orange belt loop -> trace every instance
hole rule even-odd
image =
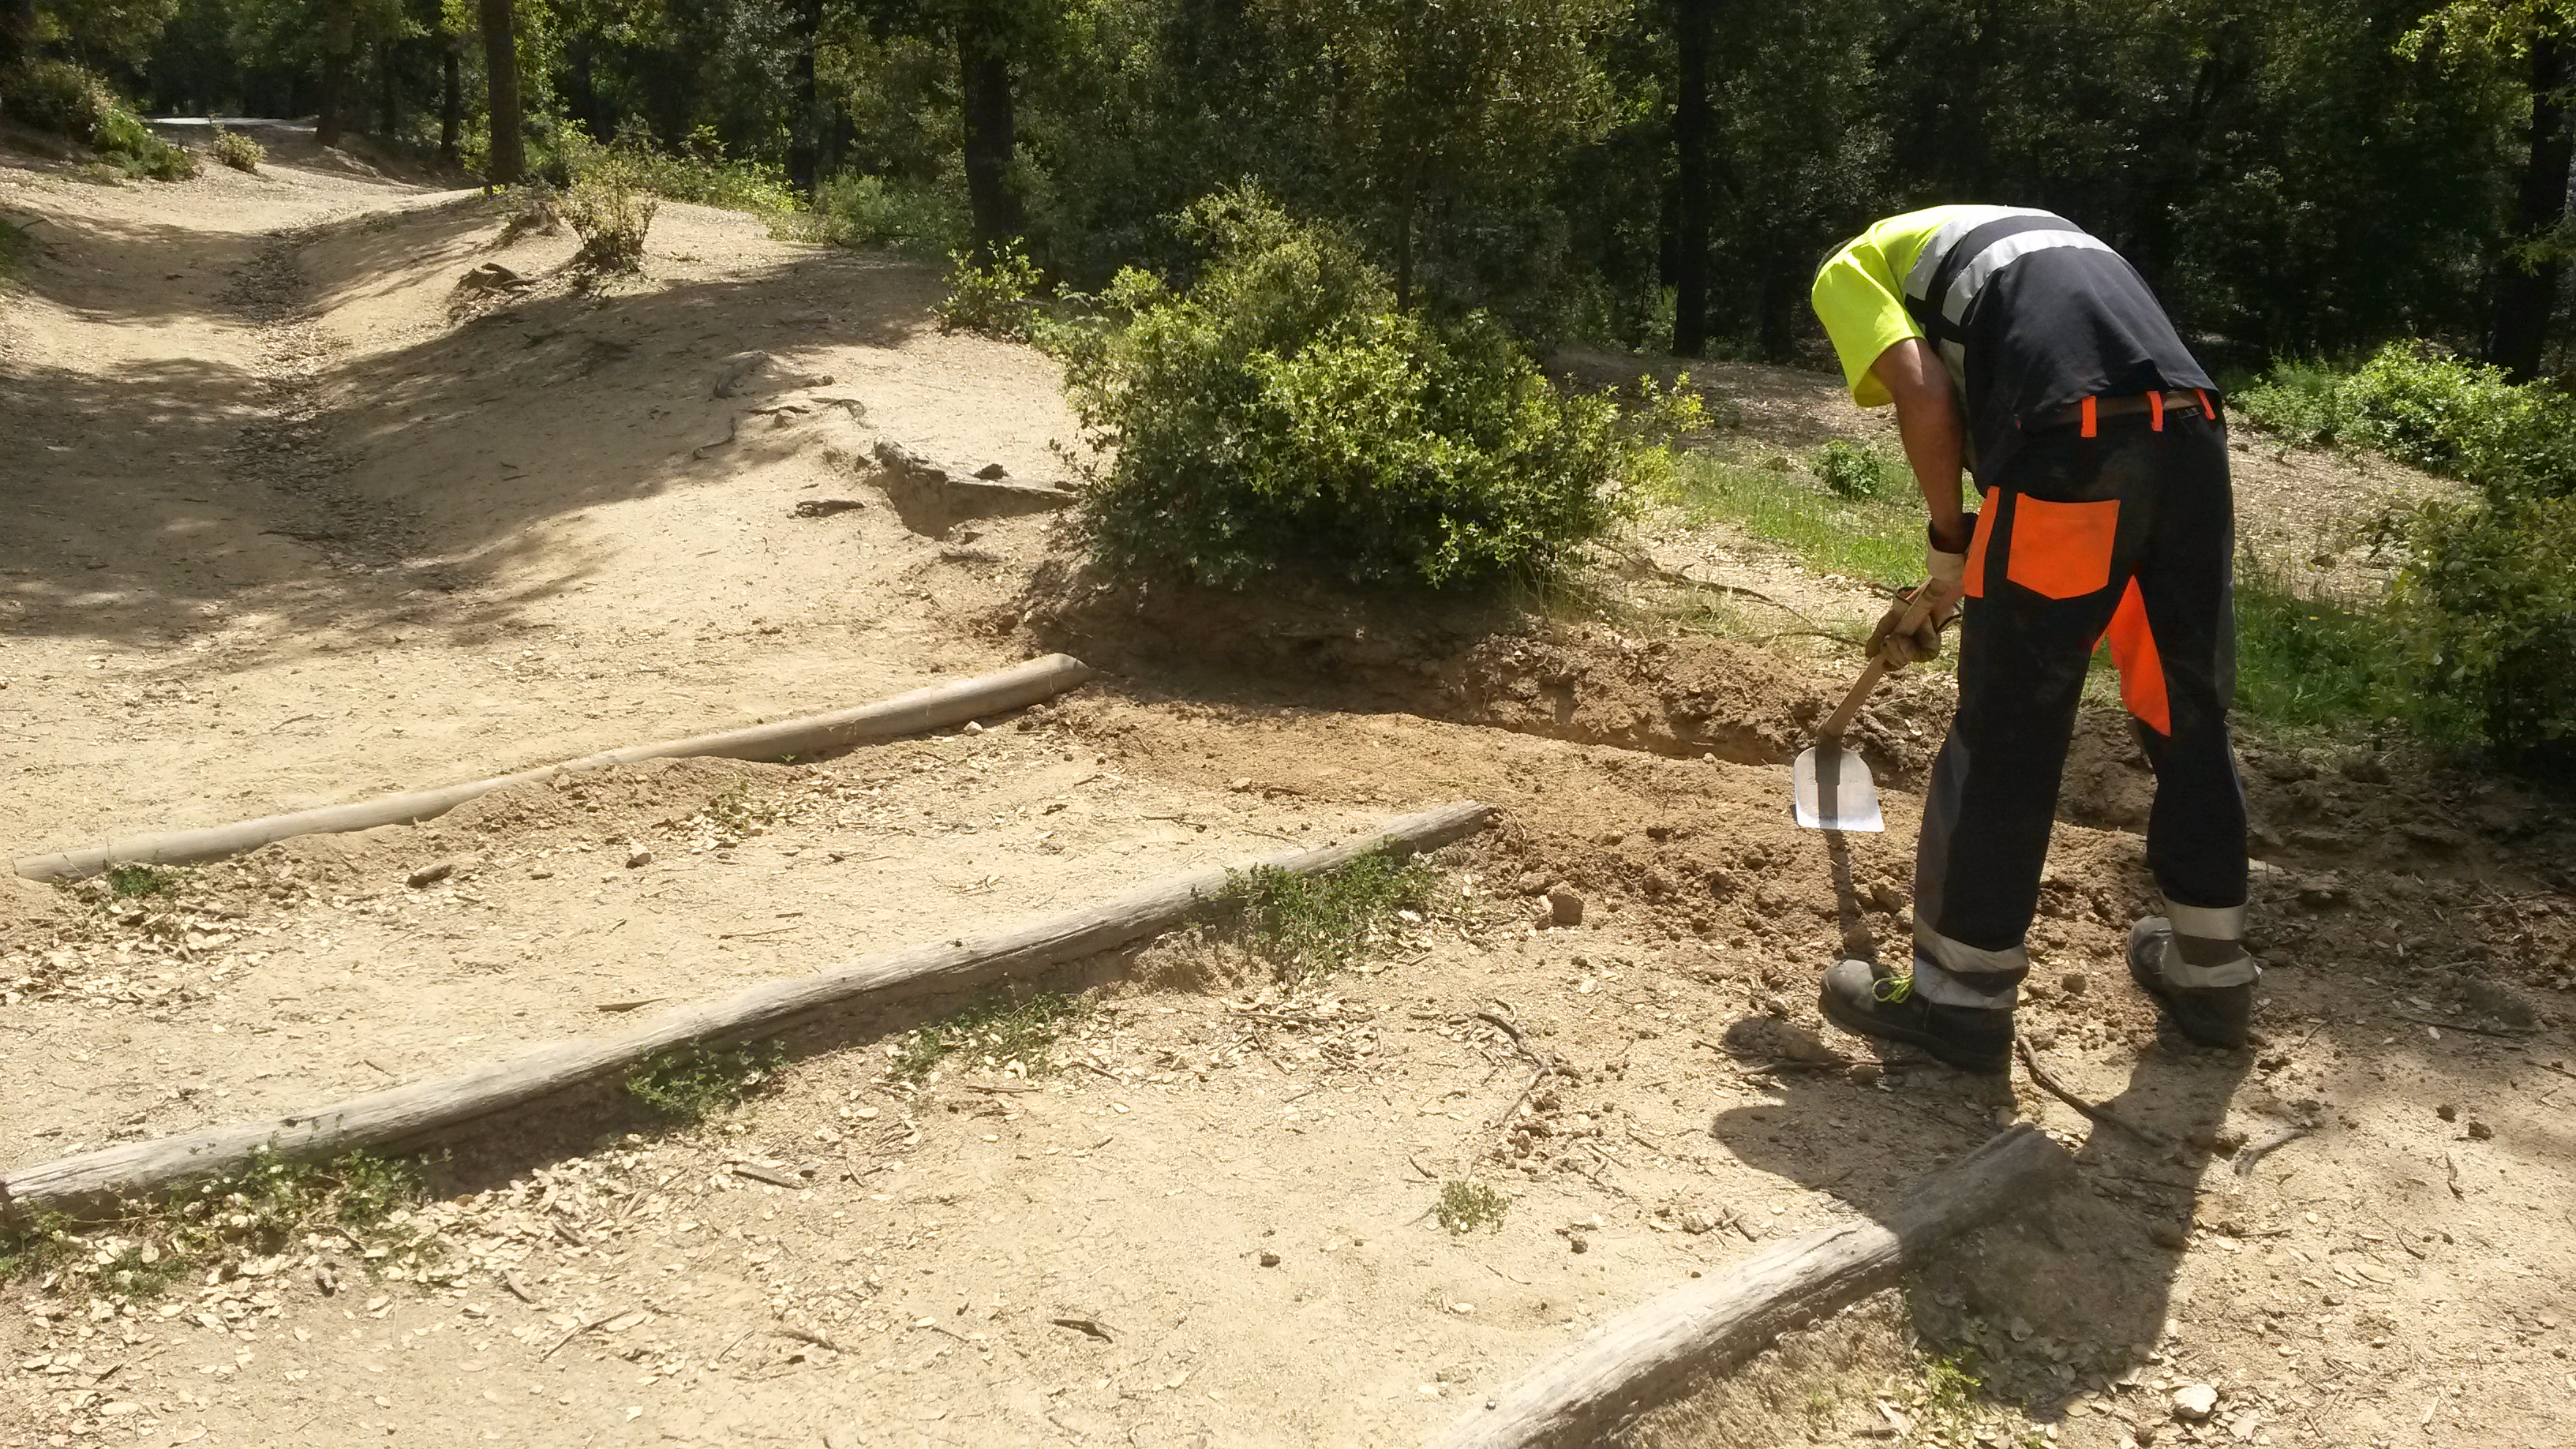
[[[2203,411],[2203,415],[2206,420],[2213,422],[2218,421],[2218,413],[2206,390],[2194,389]]]
[[[2097,408],[2095,396],[2088,396],[2082,399],[2080,406],[2081,421],[2080,436],[2089,439],[2097,436]]]
[[[2164,430],[2165,399],[2160,388],[2147,394],[2150,407],[2151,419],[2151,430],[2159,432]]]

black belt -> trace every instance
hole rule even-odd
[[[2084,428],[2087,436],[2092,434],[2092,424],[2102,418],[2149,415],[2160,430],[2165,416],[2198,416],[2217,417],[2217,404],[2205,391],[2191,390],[2115,397],[2097,397],[2041,415],[2023,424],[2024,431],[2042,431],[2071,426]]]

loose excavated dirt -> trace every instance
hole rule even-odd
[[[692,1000],[1352,832],[1438,800],[1489,800],[1503,823],[1435,857],[1436,885],[1356,969],[1291,980],[1214,924],[1055,973],[1090,1005],[1048,1050],[901,1069],[951,999],[851,1011],[797,1029],[767,1090],[696,1128],[659,1125],[612,1083],[454,1133],[380,1256],[334,1228],[247,1246],[146,1298],[93,1297],[72,1277],[10,1283],[0,1333],[0,1444],[1335,1444],[1423,1442],[1609,1316],[1776,1239],[1892,1208],[1911,1180],[2025,1118],[2079,1147],[2079,1184],[1627,1427],[1625,1443],[2521,1444],[2566,1438],[2570,1319],[2576,835],[2560,805],[2452,766],[2274,738],[2247,747],[2262,983],[2253,1051],[2205,1054],[2162,1034],[2119,959],[2126,927],[2152,904],[2140,835],[2152,784],[2117,718],[2089,712],[2067,776],[2020,1026],[2047,1070],[2139,1131],[2094,1123],[2026,1080],[1979,1082],[1827,1028],[1812,1008],[1816,972],[1845,952],[1904,959],[1918,787],[1950,708],[1947,677],[1914,670],[1876,697],[1860,732],[1887,795],[1889,834],[1830,838],[1788,820],[1785,767],[1854,667],[1844,648],[1801,636],[1770,647],[1615,619],[1136,589],[1090,576],[1061,520],[968,521],[927,538],[888,509],[869,461],[878,440],[1043,482],[1068,425],[1043,358],[932,328],[927,269],[772,241],[752,219],[666,205],[639,278],[585,280],[503,201],[415,187],[277,128],[263,174],[108,189],[53,164],[0,158],[0,210],[42,220],[24,293],[0,301],[0,478],[0,703],[18,783],[0,809],[9,854],[469,778],[616,745],[828,708],[1062,646],[1109,672],[1064,701],[974,728],[784,765],[675,760],[494,794],[427,824],[295,841],[171,876],[0,890],[0,1164],[11,1167],[436,1076]],[[1603,578],[1651,591],[1665,555],[1848,629],[1874,601],[1739,541],[1677,534],[1607,550]],[[1696,364],[1763,446],[1798,446],[1851,424],[1831,377]],[[2368,511],[2414,484],[2316,467],[2302,509]],[[1443,1191],[1472,1181],[1499,1193],[1497,1220],[1447,1229]],[[2277,476],[2244,452],[2250,514]]]

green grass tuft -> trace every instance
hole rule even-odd
[[[686,1126],[698,1124],[772,1087],[785,1060],[784,1047],[773,1042],[765,1050],[751,1047],[730,1050],[694,1049],[667,1053],[649,1059],[624,1081],[625,1091],[643,1107],[669,1124]]]
[[[1436,872],[1381,851],[1365,854],[1334,871],[1303,875],[1268,866],[1230,873],[1219,903],[1236,911],[1247,939],[1256,951],[1271,958],[1289,978],[1354,966],[1367,958],[1401,910],[1418,910],[1427,904]]]
[[[1499,1233],[1509,1205],[1509,1199],[1491,1185],[1470,1180],[1450,1180],[1444,1183],[1433,1213],[1440,1226],[1453,1233],[1462,1234],[1480,1227]]]
[[[1056,1069],[1049,1048],[1087,1008],[1083,999],[1062,993],[1037,991],[978,1002],[948,1017],[908,1033],[897,1048],[891,1067],[896,1075],[916,1083],[925,1080],[935,1066],[955,1055],[988,1069],[1001,1070],[1016,1062],[1028,1077],[1046,1076]]]
[[[112,867],[106,874],[107,889],[112,898],[129,899],[156,896],[172,896],[178,894],[182,878],[178,871],[171,868],[147,864],[123,864]]]

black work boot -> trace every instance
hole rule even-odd
[[[2173,931],[2166,917],[2149,917],[2137,922],[2130,933],[2127,952],[2130,971],[2137,984],[2162,1003],[2165,1013],[2182,1035],[2200,1047],[2224,1049],[2242,1048],[2248,1044],[2252,997],[2252,983],[2199,989],[2175,985],[2166,979],[2163,968]]]
[[[1917,1045],[1948,1066],[1967,1072],[2001,1074],[2009,1069],[2013,1027],[2012,1011],[1957,1007],[1928,1002],[1914,994],[1912,976],[1897,976],[1862,960],[1842,960],[1824,974],[1818,1006],[1826,1018],[1849,1032]]]

